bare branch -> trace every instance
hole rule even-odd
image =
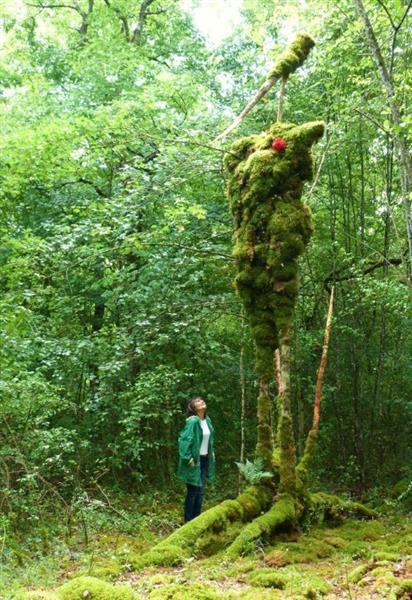
[[[193,252],[196,252],[219,257],[223,258],[230,261],[234,261],[236,259],[232,255],[221,252],[218,252],[206,249],[198,248],[186,245],[175,243],[170,243],[148,242],[140,242],[139,240],[138,244],[144,246],[169,247],[176,247],[176,248],[189,250]]]
[[[112,5],[109,0],[104,0],[105,4],[112,10],[115,12],[119,19],[121,23],[121,29],[123,32],[125,36],[126,41],[129,42],[130,40],[130,32],[128,20],[127,18],[121,11],[118,7]]]
[[[310,199],[318,182],[323,164],[329,148],[331,142],[332,134],[329,138],[321,159],[314,179],[310,189],[306,197],[306,202]]]
[[[412,0],[410,0],[408,5],[396,29],[398,32],[401,27],[408,14],[412,7]]]
[[[375,119],[370,115],[357,108],[354,108],[354,110],[366,118],[387,135],[391,135],[391,132],[387,130]]]
[[[288,80],[288,76],[282,78],[281,83],[279,94],[278,104],[277,121],[281,122],[283,119],[284,99],[285,95],[287,80]]]
[[[45,9],[57,9],[64,8],[74,10],[80,14],[81,14],[80,6],[76,5],[64,4],[43,4],[45,3],[34,4],[26,2],[26,5],[29,6],[37,8],[42,10]]]
[[[377,0],[379,4],[383,9],[388,17],[389,20],[394,30],[396,30],[396,26],[388,9],[383,0]]]
[[[396,266],[401,265],[403,262],[402,258],[395,257],[393,258],[385,258],[380,261],[372,263],[368,266],[360,273],[351,273],[341,276],[337,276],[342,270],[331,273],[327,277],[324,282],[324,287],[329,291],[328,283],[333,281],[335,283],[342,281],[347,281],[362,276],[372,273],[376,269],[391,265]]]
[[[138,24],[133,32],[131,42],[138,44],[140,41],[145,22],[148,12],[148,7],[156,0],[143,0],[143,1],[140,7],[139,13]]]

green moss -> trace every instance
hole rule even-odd
[[[202,544],[202,537],[206,535],[205,548],[210,540],[210,533],[222,535],[222,541],[225,546],[229,541],[227,533],[236,535],[236,529],[230,527],[231,523],[238,521],[245,521],[249,520],[270,506],[272,499],[272,491],[264,485],[249,486],[243,493],[234,500],[227,500],[201,514],[195,519],[187,523],[158,544],[148,552],[142,555],[129,557],[129,562],[136,570],[148,566],[174,566],[182,563],[184,559],[196,555]]]
[[[234,221],[234,255],[237,260],[238,274],[235,280],[235,285],[253,325],[252,332],[256,346],[256,367],[259,374],[268,378],[273,374],[273,352],[278,344],[279,329],[290,323],[298,291],[298,257],[303,253],[312,233],[313,228],[310,210],[300,200],[304,182],[312,177],[312,160],[310,152],[312,144],[323,135],[324,125],[319,121],[298,126],[291,124],[275,123],[266,132],[237,140],[224,159],[229,175],[228,193]],[[295,48],[304,47],[308,49],[309,36],[298,36],[297,46],[292,46],[287,56],[296,58]],[[281,136],[287,143],[287,150],[280,152],[272,150],[272,140]],[[258,303],[262,296],[269,299],[263,310],[258,310]],[[282,70],[291,62],[283,56],[277,66]],[[303,59],[299,49],[298,54]]]
[[[234,541],[229,547],[227,551],[228,556],[235,557],[256,551],[257,544],[262,541],[267,542],[270,538],[279,528],[291,526],[296,516],[295,506],[293,498],[288,495],[284,495],[276,502],[268,512],[258,517],[242,529],[240,533]]]
[[[252,586],[259,587],[268,587],[278,589],[284,589],[286,586],[286,578],[283,576],[277,573],[272,569],[267,568],[255,569],[248,577],[248,581]]]
[[[222,600],[226,597],[216,590],[202,584],[172,584],[170,585],[163,586],[151,591],[148,596],[148,600]]]
[[[282,567],[292,563],[288,552],[278,549],[268,552],[265,556],[265,564],[273,568]]]
[[[335,554],[335,550],[329,545],[322,541],[313,539],[305,539],[302,543],[298,542],[290,543],[277,543],[274,551],[268,553],[265,557],[265,563],[272,567],[279,567],[287,565],[302,563],[314,563],[319,562],[319,559],[327,558]]]
[[[316,449],[317,439],[317,431],[311,430],[307,436],[304,451],[301,459],[297,467],[297,474],[302,485],[304,488],[308,484],[310,468],[312,464]]]
[[[335,548],[340,549],[345,547],[347,543],[341,537],[337,536],[328,536],[324,538],[324,542],[330,545]]]
[[[62,600],[83,600],[86,598],[89,600],[137,600],[137,596],[130,587],[123,585],[113,585],[93,577],[79,577],[70,581],[61,587],[58,591],[58,597]]]
[[[351,557],[353,559],[358,559],[370,557],[371,553],[370,543],[369,545],[367,542],[358,541],[353,541],[348,543],[344,549],[344,553]]]
[[[92,564],[91,566],[81,570],[78,574],[78,576],[92,576],[101,579],[108,580],[113,579],[117,577],[122,573],[124,569],[122,565],[116,560],[104,559],[99,559],[97,562]]]
[[[55,592],[43,590],[39,590],[35,591],[31,591],[27,592],[23,595],[26,600],[59,600],[59,596]]]
[[[327,594],[330,588],[330,587],[325,585],[321,587],[310,587],[305,590],[303,594],[304,598],[307,598],[311,600],[318,600],[320,596]]]
[[[237,558],[235,563],[232,559],[226,557],[225,572],[224,574],[229,577],[233,577],[238,578],[245,574],[249,573],[255,570],[257,564],[255,558],[243,557]]]
[[[284,596],[282,591],[271,588],[260,588],[257,597],[257,592],[255,588],[251,588],[251,590],[241,592],[233,597],[234,600],[258,600],[274,600],[283,598]],[[229,596],[226,597],[229,598]]]
[[[348,580],[353,583],[358,583],[372,567],[371,563],[365,563],[360,565],[359,565],[351,571],[348,575]]]
[[[395,562],[399,560],[401,556],[397,553],[384,551],[373,552],[373,558],[377,561],[384,561]]]
[[[230,524],[225,531],[216,533],[212,531],[207,532],[196,541],[195,548],[195,554],[202,557],[215,555],[230,544],[235,536],[238,535],[243,525],[240,521],[233,524]]]
[[[296,599],[304,597],[305,598],[315,598],[317,599],[327,594],[331,591],[331,586],[318,572],[314,570],[319,568],[318,564],[316,567],[304,566],[299,565],[299,567],[295,566],[286,567],[282,569],[282,575],[286,578],[287,584],[285,590],[286,597]]]
[[[412,592],[412,579],[403,579],[399,584],[399,586],[396,592],[397,599],[398,598],[411,598]]]
[[[345,518],[354,517],[361,519],[373,519],[378,516],[376,512],[363,504],[342,499],[336,496],[322,493],[317,493],[310,496],[310,510],[312,514],[318,514],[320,521],[324,519],[332,523],[337,524],[341,523]],[[377,520],[376,525],[373,523],[368,524],[370,536],[374,530],[382,527]],[[361,530],[357,524],[358,535]]]
[[[269,78],[277,79],[283,77],[287,77],[298,69],[304,62],[309,54],[310,50],[314,47],[315,43],[311,37],[307,34],[298,34],[285,52],[280,55],[269,74]]]
[[[379,565],[381,566],[377,566],[369,571],[369,575],[376,578],[380,577],[393,576],[392,572],[388,569],[388,565]]]
[[[331,591],[331,587],[329,583],[322,578],[316,575],[312,575],[309,581],[306,585],[303,590],[303,597],[311,599],[316,600],[323,596],[327,595]]]

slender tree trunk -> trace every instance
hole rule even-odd
[[[412,184],[412,161],[410,155],[410,150],[405,136],[402,132],[401,121],[402,110],[397,100],[391,72],[387,67],[379,46],[372,24],[361,0],[353,0],[358,13],[364,24],[366,34],[370,53],[376,65],[383,85],[386,93],[394,127],[393,133],[393,137],[400,161],[401,171],[401,183],[404,205],[409,255],[408,278],[410,286],[412,284],[412,206],[411,202]],[[411,6],[410,2],[403,17],[405,18]],[[395,35],[399,29],[400,25],[395,30]]]
[[[329,343],[330,332],[332,320],[334,299],[334,288],[332,287],[329,303],[329,305],[322,350],[321,360],[317,378],[315,397],[313,421],[312,429],[318,431],[320,415],[320,406],[324,376],[326,368]]]
[[[281,391],[279,435],[280,439],[280,483],[279,488],[280,492],[288,493],[294,495],[296,491],[296,455],[291,408],[290,387],[290,328],[282,333],[280,339],[280,371]]]

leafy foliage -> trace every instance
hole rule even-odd
[[[271,479],[273,477],[273,473],[263,470],[264,464],[262,458],[258,457],[252,462],[247,459],[244,463],[238,462],[235,463],[238,468],[240,473],[245,480],[247,482],[252,485],[257,484],[263,481]]]

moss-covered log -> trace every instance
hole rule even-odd
[[[203,513],[195,519],[185,524],[157,545],[147,553],[138,557],[132,557],[130,561],[133,567],[137,569],[150,565],[172,566],[180,563],[186,558],[196,555],[201,537],[211,531],[218,534],[223,534],[234,521],[247,522],[264,512],[271,506],[273,498],[273,492],[270,487],[262,485],[260,486],[251,486],[235,499],[225,501]]]
[[[342,499],[337,496],[320,492],[309,495],[305,509],[307,513],[311,513],[314,520],[320,522],[323,520],[333,523],[338,523],[346,518],[372,519],[378,516],[377,512],[361,503],[351,501]]]
[[[245,554],[255,551],[259,542],[267,542],[273,534],[281,528],[292,525],[296,517],[295,502],[292,496],[288,495],[284,495],[278,499],[272,507],[265,514],[261,515],[245,526],[226,551],[227,555],[233,558]]]

